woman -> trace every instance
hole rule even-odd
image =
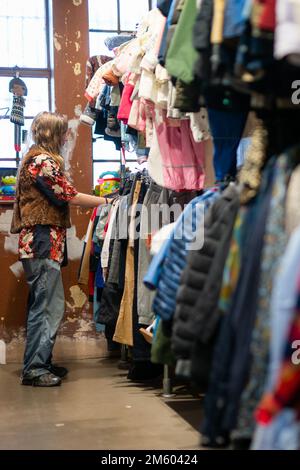
[[[22,160],[17,179],[16,198],[11,229],[11,233],[19,233],[19,254],[30,290],[28,304],[27,337],[21,384],[45,387],[57,386],[61,384],[61,379],[68,373],[67,369],[53,365],[51,361],[53,349],[58,329],[64,314],[64,293],[60,266],[66,262],[66,229],[70,227],[69,205],[77,205],[83,207],[95,207],[108,202],[105,198],[79,193],[69,181],[64,171],[64,161],[61,155],[61,149],[66,140],[68,125],[67,118],[56,113],[42,112],[35,117],[31,127],[32,138],[34,143]]]

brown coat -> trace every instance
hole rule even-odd
[[[18,233],[24,228],[31,227],[38,224],[43,225],[53,225],[66,228],[71,227],[69,209],[68,203],[58,206],[54,205],[38,188],[28,170],[28,166],[31,162],[32,158],[46,153],[36,146],[32,146],[24,158],[18,174],[16,189],[16,201],[14,205],[13,217],[11,227],[11,233]],[[48,159],[51,159],[50,154]]]

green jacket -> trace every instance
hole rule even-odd
[[[181,14],[174,34],[167,53],[166,60],[166,69],[170,75],[179,79],[186,83],[192,82],[194,78],[194,65],[198,57],[198,53],[193,46],[193,29],[196,18],[197,12],[196,0],[185,0],[184,6]]]

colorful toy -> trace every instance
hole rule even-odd
[[[106,196],[110,194],[117,193],[115,192],[119,191],[120,185],[120,177],[118,172],[114,172],[109,171],[102,173],[97,181],[99,183],[95,188],[95,195],[100,196]]]
[[[1,178],[0,191],[0,195],[2,200],[10,200],[14,199],[15,195],[16,187],[16,176],[12,175],[6,175],[8,176],[4,176]]]
[[[16,183],[16,176],[11,175],[9,176],[2,177],[2,184],[5,185],[15,185]]]
[[[11,196],[15,195],[15,186],[11,186],[8,185],[0,187],[0,190],[1,194],[9,196]]]

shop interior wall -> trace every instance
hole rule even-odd
[[[66,165],[75,187],[81,192],[91,193],[92,184],[92,152],[91,129],[79,124],[79,116],[85,105],[84,91],[85,85],[85,66],[88,55],[88,0],[52,0],[53,46],[54,109],[68,116],[71,137],[66,152]],[[91,306],[88,300],[88,291],[86,287],[77,285],[77,276],[85,233],[91,211],[86,209],[72,208],[72,226],[68,234],[69,265],[62,270],[66,297],[66,314],[59,335],[55,351],[56,358],[66,360],[72,358],[97,357],[105,355],[105,340],[96,334],[92,320]],[[12,210],[11,206],[0,206],[0,247],[1,253],[0,276],[0,338],[4,339],[6,344],[6,356],[8,362],[21,361],[23,353],[26,316],[26,305],[28,292],[21,265],[17,258],[17,236],[9,233]]]

